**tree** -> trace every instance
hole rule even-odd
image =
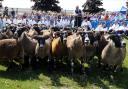
[[[60,12],[61,11],[61,7],[57,5],[59,4],[59,1],[58,0],[31,0],[35,2],[34,6],[32,6],[32,9],[36,10],[47,11],[45,12],[50,11]]]
[[[101,12],[105,11],[105,9],[101,7],[103,5],[102,0],[87,0],[85,4],[83,6],[84,9],[83,10],[84,12],[95,13]]]

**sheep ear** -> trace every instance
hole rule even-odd
[[[111,39],[115,36],[113,34],[109,36],[108,35],[107,40],[110,39]]]
[[[124,34],[122,34],[121,37],[127,39],[128,41],[128,37]]]
[[[107,40],[110,39],[110,35],[109,37],[108,35]]]
[[[76,32],[76,35],[81,34],[78,32]]]

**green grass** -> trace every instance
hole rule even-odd
[[[98,70],[94,64],[91,69],[92,72],[87,76],[82,75],[78,74],[70,75],[68,73],[58,72],[49,73],[46,71],[42,69],[43,70],[24,72],[8,72],[6,71],[6,67],[2,66],[0,66],[0,89],[128,89],[128,55],[127,53],[123,66],[124,71],[119,73],[113,74],[108,71],[109,72],[102,72],[99,68]],[[128,41],[127,40],[127,45],[128,45]],[[127,51],[128,49],[128,47],[127,46]]]

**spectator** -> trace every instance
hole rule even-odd
[[[87,27],[87,30],[91,30],[92,28],[91,21],[90,23],[90,18],[88,17],[89,18],[85,17],[82,23],[81,27],[85,27],[83,28]]]
[[[0,31],[4,26],[3,19],[1,15],[0,20]]]
[[[18,7],[16,10],[16,14],[18,14]]]
[[[103,31],[104,27],[105,26],[101,23],[99,23],[99,24],[95,30],[96,31]]]
[[[15,18],[15,12],[13,8],[12,9],[11,14],[12,18]]]
[[[107,13],[104,18],[105,21],[109,20],[109,15]]]
[[[75,12],[75,27],[80,27],[82,22],[82,12],[79,8],[79,6],[77,6]]]
[[[8,7],[5,7],[3,14],[3,17],[8,16],[9,16],[8,13]]]

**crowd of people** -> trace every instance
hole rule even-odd
[[[99,30],[117,30],[128,30],[128,27],[126,19],[127,19],[126,15],[118,12],[106,12],[94,14],[82,13],[78,6],[77,6],[74,14],[70,14],[60,13],[47,13],[39,11],[40,12],[32,11],[31,14],[25,13],[21,14],[23,15],[18,15],[18,14],[12,7],[12,9],[9,13],[8,8],[9,7],[5,7],[5,8],[2,15],[0,17],[0,29],[1,29],[8,24],[14,24],[16,25],[20,23],[26,25],[31,26],[35,24],[42,24],[48,27],[56,27],[54,26],[61,27],[80,27],[85,28],[83,27],[88,27],[88,29]]]

